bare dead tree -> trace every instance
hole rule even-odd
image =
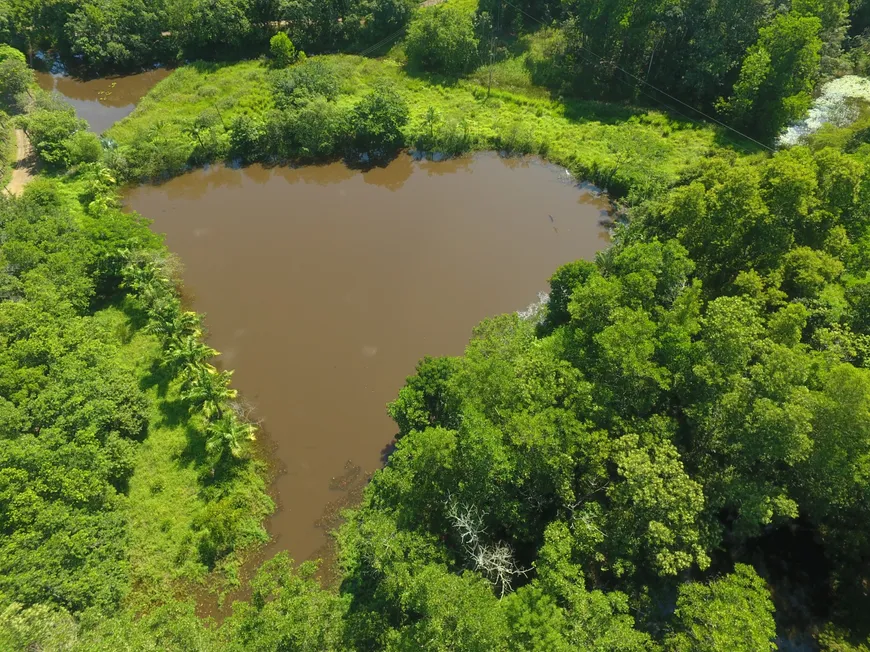
[[[531,569],[521,567],[515,562],[513,550],[508,544],[501,542],[490,544],[484,542],[483,536],[487,531],[483,520],[487,513],[479,511],[476,506],[463,504],[449,496],[446,501],[447,515],[460,538],[464,551],[475,570],[481,573],[500,593],[501,598],[511,590],[513,581],[520,576],[527,576]]]
[[[237,397],[236,399],[229,401],[229,407],[238,419],[243,422],[253,425],[259,428],[262,426],[262,419],[257,416],[253,404],[243,397]]]

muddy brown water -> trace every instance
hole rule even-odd
[[[56,91],[69,103],[73,106],[78,116],[88,121],[92,130],[99,134],[105,131],[115,123],[131,113],[140,99],[157,83],[168,76],[172,72],[162,68],[125,76],[103,78],[86,81],[67,76],[42,72],[36,72],[37,81],[40,87],[48,91]]]
[[[253,166],[239,170],[220,167],[195,171],[158,186],[141,186],[126,193],[126,205],[147,217],[184,264],[184,282],[194,308],[205,313],[210,345],[222,352],[222,366],[235,369],[234,384],[254,406],[281,470],[271,489],[280,507],[267,524],[273,539],[264,556],[286,548],[297,561],[322,556],[339,507],[355,500],[369,473],[379,467],[397,429],[384,410],[424,355],[461,355],[474,326],[487,316],[524,309],[547,287],[547,280],[559,264],[580,258],[590,259],[608,243],[606,200],[570,181],[564,170],[534,161],[505,160],[492,153],[443,162],[419,162],[404,154],[384,168],[359,173],[340,164],[294,169]]]

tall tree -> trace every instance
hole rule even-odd
[[[819,73],[820,53],[822,42],[819,36],[822,26],[820,19],[814,16],[803,16],[797,13],[776,16],[770,25],[760,30],[758,40],[748,51],[742,63],[740,75],[730,98],[719,102],[719,110],[738,127],[759,138],[770,140],[784,129],[788,123],[803,116],[811,105],[812,93]]]

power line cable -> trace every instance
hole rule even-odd
[[[731,126],[715,118],[671,95],[652,84],[638,77],[614,63],[610,62],[612,66],[638,82],[647,86],[667,97],[696,112],[705,118],[737,134],[771,152],[775,152],[774,149]],[[506,4],[512,7],[530,19],[545,27],[545,23],[512,3],[508,0],[501,0]],[[605,61],[604,57],[600,56],[590,49],[583,46],[578,43],[576,46],[596,58],[601,66]]]
[[[654,102],[660,105],[669,111],[680,115],[689,121],[699,125],[705,125],[705,123],[695,118],[664,102],[660,99],[631,84],[628,81],[615,76],[614,79],[631,89],[640,93]],[[591,61],[581,54],[583,60],[592,65],[596,64],[596,61]]]
[[[407,29],[404,27],[395,32],[372,45],[360,52],[358,56],[365,56],[394,40],[403,33]]]

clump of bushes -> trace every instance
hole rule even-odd
[[[409,111],[406,101],[391,83],[380,83],[359,97],[349,96],[342,62],[313,58],[284,69],[270,71],[267,78],[272,97],[268,110],[248,109],[227,115],[213,103],[199,115],[182,121],[158,122],[142,128],[121,147],[107,142],[105,161],[121,179],[155,179],[175,175],[192,166],[223,159],[230,159],[246,163],[257,161],[319,161],[347,157],[355,161],[363,157],[373,161],[389,158],[405,145]],[[457,126],[441,135],[452,141],[463,140]],[[453,146],[439,151],[465,150],[463,146]]]
[[[472,69],[478,59],[478,43],[471,14],[448,5],[443,5],[424,11],[411,23],[406,41],[405,48],[409,63],[413,67],[424,71],[449,75],[460,75]]]
[[[305,53],[301,51],[297,51],[292,41],[287,34],[283,32],[279,32],[270,39],[270,46],[269,48],[271,63],[275,68],[285,68],[299,59],[305,59]]]
[[[321,59],[312,59],[292,68],[272,73],[271,80],[275,104],[282,109],[291,106],[298,106],[304,104],[317,96],[322,96],[331,101],[336,99],[340,93],[341,83],[337,72],[334,67],[326,63]]]
[[[394,153],[403,145],[403,130],[409,119],[409,112],[407,104],[400,94],[391,86],[383,84],[376,87],[359,101],[353,111],[351,119],[352,129],[352,147],[359,152],[366,153],[375,158],[382,158]]]
[[[49,104],[39,107],[21,119],[21,123],[41,160],[51,167],[64,168],[86,162],[95,162],[101,158],[102,147],[98,137],[88,130],[87,122],[77,117],[72,107],[64,105],[60,107]]]
[[[465,118],[444,118],[433,106],[429,108],[422,121],[413,131],[410,140],[416,149],[423,152],[434,152],[454,156],[470,151],[474,148],[477,138],[472,122]]]

